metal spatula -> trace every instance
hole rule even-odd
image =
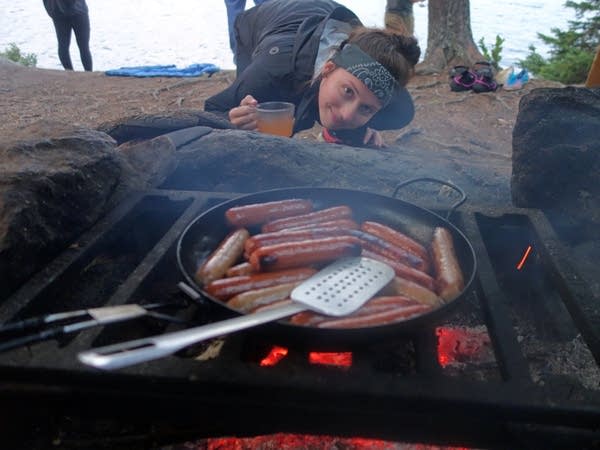
[[[359,257],[341,259],[323,269],[296,287],[291,294],[292,304],[260,312],[167,334],[135,340],[81,352],[78,357],[81,362],[102,369],[116,369],[170,355],[186,347],[208,339],[280,319],[308,310],[332,316],[343,316],[354,312],[386,285],[394,276],[394,270],[385,264],[368,258]]]

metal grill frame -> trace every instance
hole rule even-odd
[[[502,378],[501,382],[477,382],[445,377],[437,361],[435,329],[432,325],[413,336],[418,357],[418,376],[399,377],[389,374],[375,374],[359,362],[347,371],[313,368],[307,373],[288,373],[285,368],[264,368],[243,363],[215,360],[201,363],[176,356],[111,373],[99,372],[77,363],[77,352],[90,348],[103,330],[97,329],[81,332],[64,347],[51,341],[0,355],[0,399],[13,413],[6,423],[14,423],[14,432],[20,429],[22,414],[30,420],[43,420],[49,413],[78,417],[78,432],[107,443],[102,433],[95,435],[92,424],[102,419],[132,426],[142,441],[230,435],[245,436],[283,432],[369,437],[407,442],[495,447],[517,446],[521,448],[549,445],[555,448],[586,448],[600,443],[600,392],[590,390],[585,401],[573,400],[567,384],[557,376],[552,385],[538,386],[533,381],[507,311],[507,301],[500,288],[476,220],[476,214],[495,216],[503,214],[527,215],[537,238],[537,247],[554,278],[560,295],[596,361],[600,362],[600,318],[589,302],[593,294],[574,269],[568,253],[542,211],[513,208],[498,210],[468,207],[457,213],[457,222],[474,246],[479,262],[476,292],[482,308]],[[27,304],[40,296],[73,267],[83,265],[100,246],[114,227],[144,199],[156,196],[188,205],[104,305],[128,304],[134,293],[174,245],[187,224],[209,206],[238,195],[234,193],[158,190],[141,192],[119,207],[79,240],[79,246],[60,255],[0,306],[0,322],[13,318]],[[235,347],[244,336],[231,340]]]

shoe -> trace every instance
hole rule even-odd
[[[506,82],[503,87],[503,89],[508,90],[518,90],[522,88],[524,84],[526,84],[529,80],[529,74],[527,70],[523,68],[519,73],[515,74],[513,73],[509,75]]]
[[[494,79],[494,74],[492,66],[489,62],[485,61],[481,61],[476,63],[473,70],[475,74],[475,80],[472,87],[473,91],[477,93],[490,92],[497,91],[498,85]]]
[[[455,66],[450,72],[450,82],[449,82],[451,90],[455,92],[468,91],[472,88],[476,79],[475,74],[465,66]]]

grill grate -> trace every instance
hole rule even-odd
[[[0,354],[0,378],[3,382],[2,399],[16,411],[12,419],[17,422],[26,403],[28,417],[42,421],[50,409],[77,418],[77,432],[108,442],[92,425],[100,419],[122,424],[160,441],[177,436],[255,435],[276,432],[352,435],[395,440],[482,446],[515,446],[523,449],[533,442],[577,448],[598,444],[600,437],[600,325],[600,312],[593,304],[594,295],[574,270],[569,255],[544,214],[534,210],[513,209],[500,211],[468,208],[456,214],[455,222],[473,243],[479,264],[475,287],[454,314],[411,335],[353,348],[353,366],[342,369],[308,363],[308,348],[297,347],[277,366],[263,367],[259,363],[272,344],[263,337],[244,333],[200,345],[182,354],[108,374],[77,363],[78,351],[176,329],[180,326],[147,319],[91,329],[57,341],[49,341]],[[197,324],[223,319],[227,313],[202,300],[192,301],[176,287],[179,280],[174,247],[185,226],[202,211],[234,195],[226,193],[171,191],[144,192],[122,205],[79,241],[78,249],[64,253],[0,305],[0,322],[69,309],[159,301],[190,302],[188,307],[178,312],[179,318]],[[453,329],[479,336],[468,349],[452,350],[451,363],[441,359],[439,341]],[[511,266],[527,243],[535,249],[524,270],[515,271]],[[468,351],[477,345],[490,347],[479,359]],[[209,355],[219,343],[218,357],[195,358],[189,355]],[[510,241],[507,263],[497,251],[498,247],[505,249]],[[563,361],[561,368],[549,363]]]

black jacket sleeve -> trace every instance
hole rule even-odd
[[[227,112],[231,109],[238,106],[243,98],[247,95],[252,95],[258,102],[273,101],[288,101],[296,104],[299,99],[298,89],[294,88],[294,81],[290,75],[291,55],[293,44],[293,39],[277,39],[266,43],[257,50],[257,54],[252,61],[230,86],[221,92],[205,100],[205,110],[213,112]]]
[[[206,99],[204,107],[206,111],[226,113],[233,108],[239,106],[242,99],[247,95],[251,95],[259,102],[278,100],[286,100],[278,97],[274,93],[279,89],[274,79],[272,74],[262,68],[257,64],[252,64],[226,89],[215,95]]]

